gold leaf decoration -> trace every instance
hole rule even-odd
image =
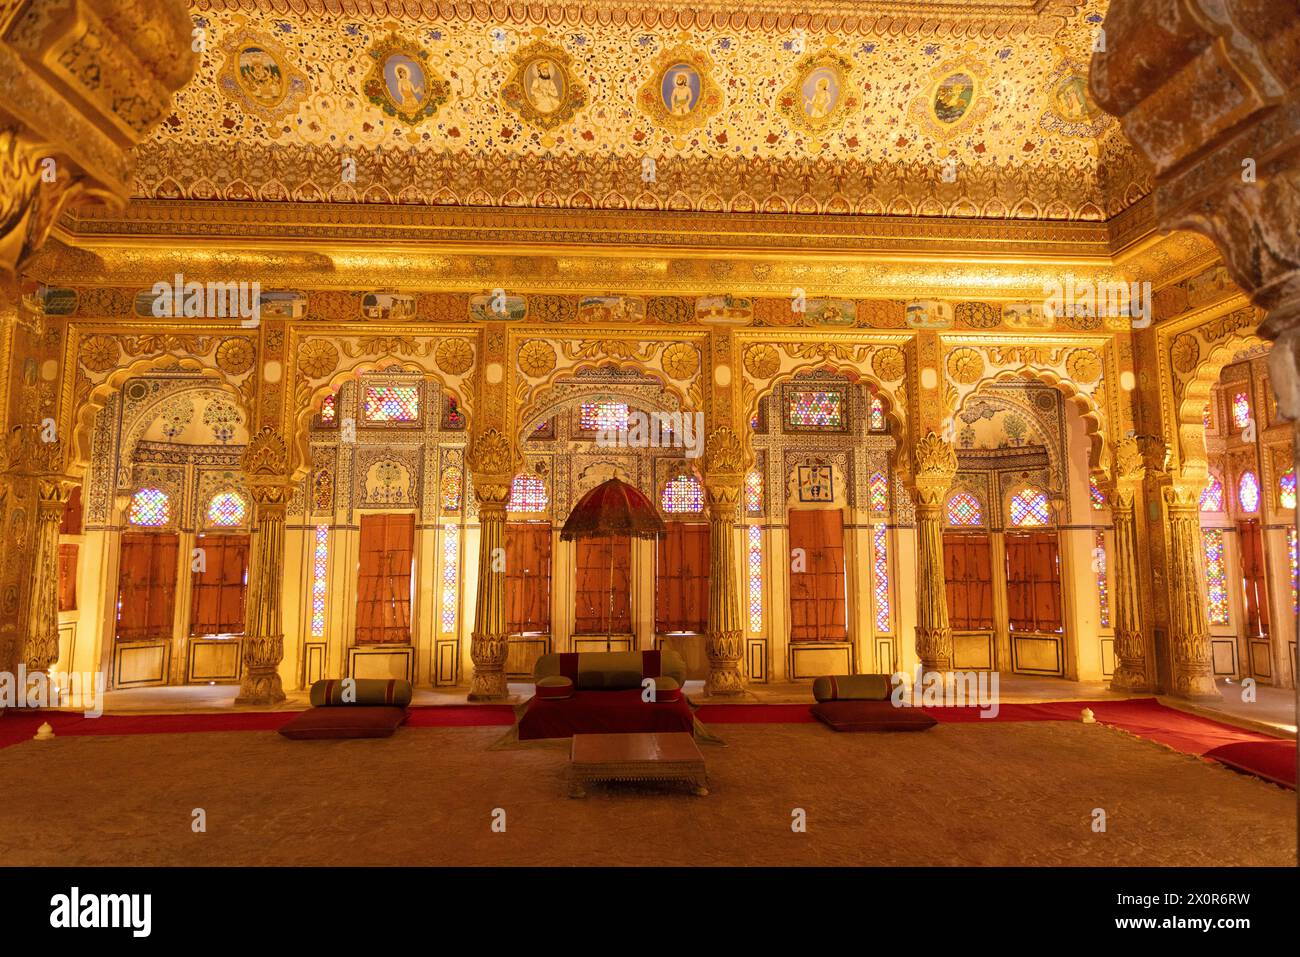
[[[699,367],[699,355],[697,350],[686,342],[675,342],[666,347],[662,356],[662,364],[665,371],[675,379],[685,380],[693,376]]]
[[[216,353],[217,366],[230,375],[239,375],[247,371],[253,364],[255,352],[253,347],[248,339],[232,337],[224,340],[218,347]]]
[[[339,359],[338,349],[330,341],[322,339],[312,339],[305,342],[299,347],[298,356],[299,369],[310,378],[321,378],[329,375],[337,366]]]
[[[750,346],[745,352],[744,363],[746,368],[755,379],[768,379],[775,375],[779,370],[781,362],[779,353],[773,346],[766,344]]]
[[[949,375],[956,381],[965,385],[975,384],[983,376],[985,365],[983,358],[977,350],[970,348],[959,348],[950,354],[947,365]]]
[[[1067,361],[1067,371],[1072,379],[1076,382],[1083,385],[1090,385],[1097,382],[1100,378],[1102,373],[1102,363],[1096,352],[1089,349],[1079,349],[1072,352]]]
[[[1177,338],[1173,344],[1171,360],[1175,370],[1181,374],[1186,375],[1196,368],[1200,355],[1199,345],[1193,336],[1185,334]]]
[[[895,347],[889,346],[878,350],[872,360],[872,368],[877,378],[884,382],[892,382],[902,379],[905,372],[905,361],[902,351]]]
[[[519,367],[526,375],[536,378],[544,376],[554,369],[557,357],[555,350],[547,341],[539,339],[530,339],[523,343],[519,351],[518,360]]]
[[[288,456],[286,443],[282,435],[272,427],[265,426],[251,438],[244,452],[242,460],[242,471],[249,476],[280,476],[288,471]]]
[[[103,335],[93,335],[82,341],[79,351],[80,360],[83,366],[93,372],[103,372],[113,367],[117,362],[121,351],[116,340],[109,336]]]
[[[473,365],[473,348],[467,340],[460,338],[451,338],[443,341],[439,344],[435,353],[435,361],[441,370],[450,375],[460,375],[467,371]]]

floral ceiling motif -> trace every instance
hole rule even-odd
[[[854,192],[844,181],[905,170],[909,180],[968,184],[969,205],[921,214],[982,214],[980,193],[999,192],[1016,169],[1060,168],[1062,175],[1052,188],[1065,209],[1048,212],[1051,196],[1033,203],[1044,218],[1078,218],[1076,192],[1107,213],[1135,198],[1126,188],[1145,174],[1110,157],[1105,184],[1097,174],[1103,142],[1123,136],[1092,107],[1081,76],[1106,0],[1052,1],[1037,20],[1027,20],[1023,5],[982,5],[1007,24],[924,38],[864,30],[771,29],[770,18],[718,17],[688,30],[649,25],[635,17],[530,25],[509,20],[470,22],[413,15],[392,21],[374,1],[345,3],[339,15],[231,11],[232,2],[199,3],[194,22],[209,38],[197,76],[175,96],[173,113],[138,151],[137,193],[162,197],[416,202],[473,205],[600,205],[588,183],[627,166],[637,179],[616,189],[625,205],[760,208],[763,189],[799,196]],[[516,177],[540,164],[548,182],[539,190],[490,184],[502,169]],[[849,196],[835,212],[884,212]],[[406,177],[386,175],[406,154],[414,158]],[[485,187],[459,186],[456,166]],[[1027,194],[1035,177],[1022,177],[1017,191]],[[804,180],[775,186],[777,175]],[[1001,203],[1009,215],[1019,196]]]

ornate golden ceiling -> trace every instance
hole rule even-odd
[[[1089,100],[1084,79],[1105,0],[1006,0],[995,2],[642,3],[624,0],[559,5],[379,0],[197,0],[191,8],[203,45],[197,75],[176,96],[173,109],[151,140],[136,149],[136,193],[144,198],[546,208],[1106,220],[1147,191],[1148,176],[1119,131]]]

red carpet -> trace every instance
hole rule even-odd
[[[1200,756],[1294,789],[1297,771],[1295,742],[1248,731],[1162,705],[1154,698],[1141,699],[1001,704],[996,718],[982,718],[979,707],[925,708],[938,722],[951,723],[1042,721],[1079,721],[1082,708],[1091,708],[1097,721],[1186,753]],[[58,736],[276,730],[298,712],[255,712],[184,714],[106,715],[93,719],[71,712],[9,711],[0,719],[0,749],[32,738],[42,722],[48,721]],[[511,726],[515,721],[514,708],[507,705],[412,706],[407,723],[409,727],[458,727]],[[700,706],[695,715],[705,724],[814,723],[808,704],[708,704]]]

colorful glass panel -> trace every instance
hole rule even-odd
[[[533,475],[518,475],[512,482],[511,493],[507,506],[507,512],[541,512],[547,509],[549,502],[544,479]]]
[[[1105,531],[1098,528],[1095,532],[1094,565],[1096,572],[1096,580],[1098,592],[1100,625],[1105,628],[1110,627],[1110,610]]]
[[[1044,492],[1031,489],[1027,489],[1013,496],[1010,505],[1011,525],[1019,527],[1043,526],[1049,524],[1050,514],[1047,497]]]
[[[679,475],[670,480],[664,487],[661,499],[661,508],[668,513],[697,513],[703,511],[703,492],[699,481],[692,476],[686,475]]]
[[[796,391],[789,394],[787,413],[788,425],[805,428],[840,428],[843,424],[843,394],[837,391]]]
[[[949,524],[955,526],[979,526],[983,524],[982,509],[979,501],[974,495],[968,492],[957,492],[948,499],[947,511]]]
[[[1295,509],[1297,501],[1297,493],[1295,467],[1291,466],[1281,477],[1279,481],[1279,503],[1282,508],[1289,509]]]
[[[1250,420],[1250,405],[1247,392],[1241,391],[1235,394],[1232,401],[1232,414],[1234,426],[1239,429],[1244,429]]]
[[[211,500],[207,514],[208,520],[211,525],[223,527],[235,527],[241,525],[246,517],[247,509],[246,502],[238,493],[227,491],[216,494]]]
[[[316,525],[315,530],[312,573],[312,600],[311,633],[314,638],[323,638],[325,634],[328,551],[328,525]]]
[[[888,507],[888,480],[883,472],[877,471],[871,475],[868,488],[870,508],[874,511],[886,511]]]
[[[885,428],[885,417],[883,400],[878,395],[872,395],[870,401],[869,427],[871,431],[883,431]]]
[[[1202,535],[1205,563],[1205,573],[1207,585],[1207,615],[1211,625],[1228,625],[1228,604],[1227,575],[1223,532],[1219,529],[1203,529]]]
[[[761,473],[755,468],[747,474],[745,482],[745,498],[746,510],[751,514],[758,514],[762,512],[763,506],[763,481]]]
[[[336,394],[330,393],[323,401],[319,414],[319,418],[322,423],[331,424],[336,421],[337,413],[337,405]]]
[[[1222,512],[1224,508],[1224,491],[1222,483],[1217,476],[1211,475],[1209,482],[1201,494],[1199,507],[1201,512]]]
[[[603,401],[599,402],[583,403],[580,408],[579,426],[582,431],[627,431],[629,406],[625,403]]]
[[[1245,471],[1239,479],[1238,494],[1239,505],[1244,513],[1254,513],[1258,511],[1260,498],[1260,488],[1258,480],[1253,471]]]
[[[459,526],[449,525],[444,528],[443,547],[441,617],[441,628],[444,633],[453,633],[456,629],[456,619],[458,599],[459,531]]]
[[[417,421],[419,412],[419,390],[417,385],[380,385],[365,387],[364,416],[367,422],[402,422]]]
[[[748,570],[749,626],[751,632],[757,633],[762,630],[763,603],[762,586],[762,537],[760,525],[749,525],[748,530],[748,544],[747,548]]]
[[[460,510],[463,491],[463,475],[461,469],[455,466],[450,466],[444,470],[441,483],[440,498],[443,511],[448,512],[456,512]]]
[[[1296,527],[1287,527],[1287,544],[1290,578],[1290,584],[1293,607],[1293,614],[1300,612],[1300,554],[1298,554],[1298,539]]]
[[[890,629],[891,614],[888,563],[888,547],[887,528],[883,523],[874,526],[873,537],[873,592],[876,627],[878,633],[888,633]]]
[[[127,519],[130,524],[143,527],[158,527],[167,525],[171,518],[171,506],[169,496],[159,488],[144,488],[137,491],[131,499]]]
[[[1093,510],[1103,510],[1106,506],[1106,499],[1105,494],[1097,484],[1095,477],[1090,477],[1089,484],[1090,503]]]

